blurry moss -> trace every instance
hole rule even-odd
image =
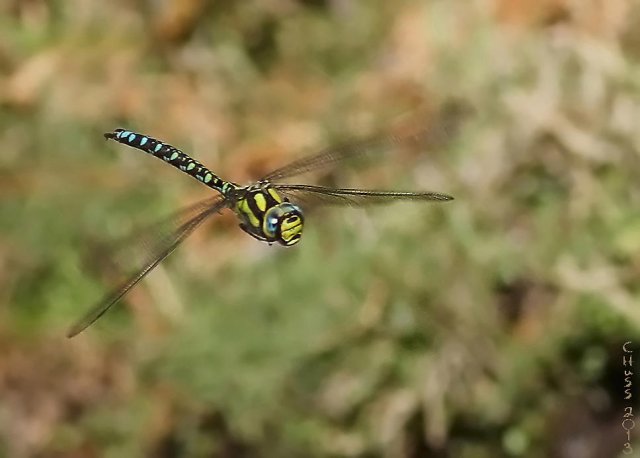
[[[508,455],[513,456],[522,456],[527,453],[529,446],[529,440],[525,431],[517,428],[511,428],[504,433],[503,440],[503,446]]]

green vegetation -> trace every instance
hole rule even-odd
[[[513,2],[369,1],[119,2],[7,1],[0,10],[0,457],[65,456],[110,457],[475,457],[620,456],[625,440],[622,344],[631,340],[640,364],[640,66],[639,1],[576,2]],[[74,340],[64,338],[67,326],[100,297],[109,266],[94,242],[113,239],[208,195],[208,189],[143,153],[104,141],[102,133],[122,125],[175,144],[228,179],[243,183],[314,149],[400,123],[415,113],[438,111],[455,100],[474,109],[449,145],[361,171],[332,175],[340,184],[442,191],[457,198],[443,205],[396,205],[364,211],[340,209],[310,215],[302,242],[293,249],[266,246],[240,232],[232,215],[225,214],[200,230],[105,317]],[[576,440],[589,454],[575,455]]]

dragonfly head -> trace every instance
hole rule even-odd
[[[263,229],[268,238],[272,239],[285,246],[291,246],[299,242],[301,237],[304,223],[304,219],[302,211],[299,207],[289,202],[283,202],[268,209],[265,214]]]

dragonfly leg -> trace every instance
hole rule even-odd
[[[240,223],[239,226],[242,230],[254,238],[260,241],[268,241],[265,237],[257,234],[251,231],[244,223]]]

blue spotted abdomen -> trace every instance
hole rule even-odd
[[[162,142],[152,137],[122,129],[117,129],[113,132],[104,134],[105,138],[112,139],[129,146],[136,148],[161,159],[200,181],[208,186],[221,192],[226,193],[231,185],[220,178],[203,165],[186,154],[173,146]]]

